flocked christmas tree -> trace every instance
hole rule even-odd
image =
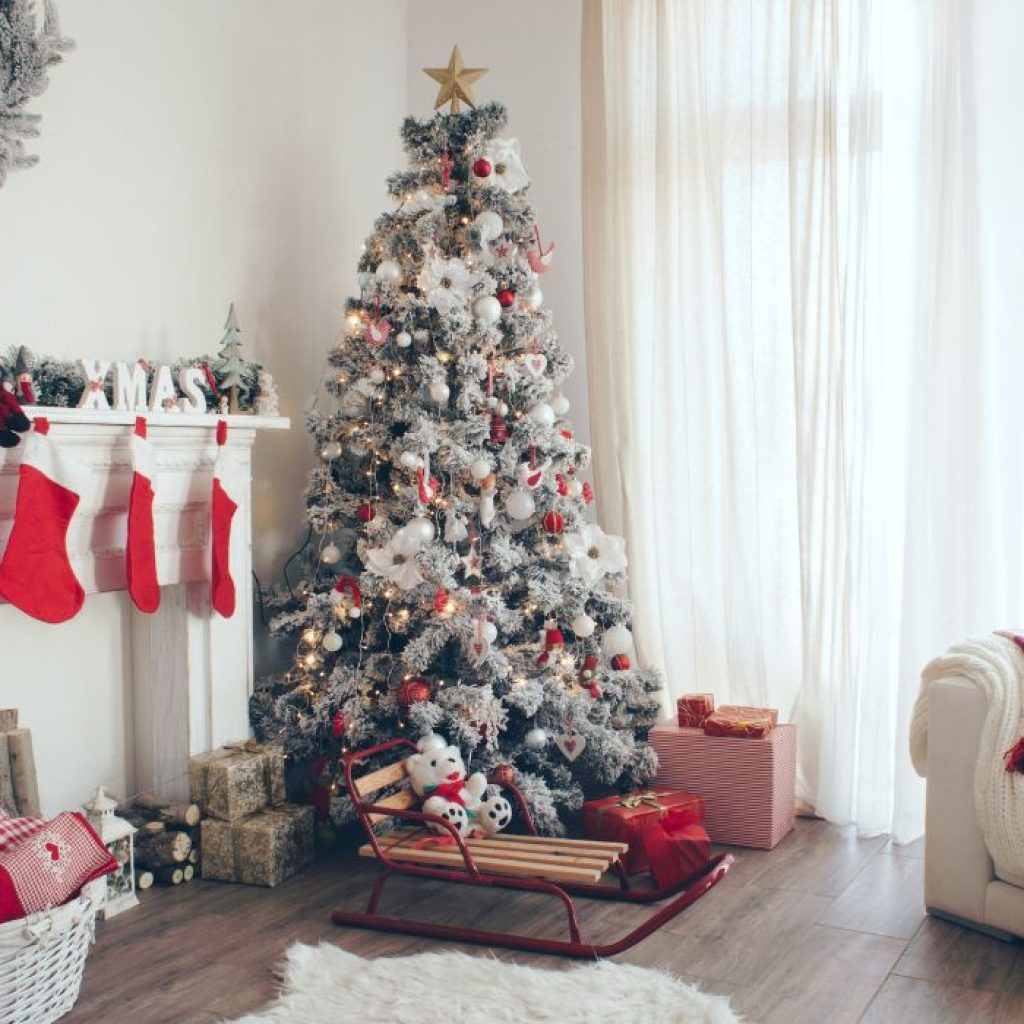
[[[295,636],[294,667],[257,690],[251,709],[257,736],[282,741],[299,765],[311,766],[315,803],[341,821],[350,809],[339,787],[339,754],[394,738],[437,731],[460,745],[469,768],[516,779],[544,830],[558,833],[563,812],[578,808],[586,791],[637,783],[652,776],[656,761],[644,738],[658,711],[658,674],[632,665],[623,541],[587,522],[589,449],[574,438],[560,386],[573,366],[560,348],[538,285],[553,256],[541,243],[526,193],[529,183],[517,140],[501,136],[506,110],[494,103],[459,114],[458,99],[473,100],[455,51],[437,105],[452,100],[453,112],[405,122],[402,132],[411,167],[388,180],[396,208],[379,217],[359,263],[360,296],[349,301],[345,328],[329,354],[326,389],[338,398],[334,411],[313,411],[307,422],[322,463],[311,474],[305,504],[312,538],[303,579],[279,597],[273,632]]]

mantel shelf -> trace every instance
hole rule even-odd
[[[238,414],[223,416],[213,413],[179,413],[107,410],[101,411],[62,407],[24,406],[24,411],[29,418],[44,417],[54,424],[133,426],[137,415],[144,414],[150,426],[155,429],[170,427],[205,427],[214,430],[219,420],[226,419],[229,429],[268,430],[286,430],[290,428],[290,419],[282,416],[263,416],[247,414]]]

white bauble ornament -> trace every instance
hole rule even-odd
[[[572,497],[578,497],[582,496],[583,488],[583,482],[577,479],[571,479],[567,485],[568,495]]]
[[[525,520],[534,514],[536,507],[533,497],[527,490],[517,489],[511,492],[506,499],[505,504],[506,513],[514,520]]]
[[[395,337],[395,343],[400,348],[408,348],[412,343],[412,336],[406,331],[400,331]]]
[[[548,735],[545,730],[539,727],[534,727],[527,732],[524,738],[524,742],[527,748],[533,750],[539,750],[546,746],[548,739]]]
[[[610,628],[603,634],[601,642],[604,653],[609,657],[621,654],[626,654],[632,649],[633,639],[630,630],[623,626],[618,625]]]
[[[399,462],[406,468],[411,469],[415,469],[420,467],[422,463],[420,457],[414,453],[409,451],[404,451],[400,456]]]
[[[482,480],[491,474],[491,467],[489,462],[483,458],[479,458],[470,464],[469,470],[470,476],[475,480]]]
[[[362,459],[368,456],[369,450],[367,446],[360,442],[352,442],[349,449],[352,454],[359,459]]]
[[[410,530],[407,524],[396,532],[392,539],[391,544],[393,551],[402,556],[408,558],[419,552],[423,545],[422,537],[416,529]]]
[[[332,440],[325,443],[321,449],[320,453],[322,458],[329,461],[337,458],[341,456],[343,450],[340,442],[336,440]]]
[[[493,622],[487,621],[481,627],[481,638],[488,644],[493,644],[496,640],[499,632]]]
[[[431,400],[439,404],[446,403],[450,395],[450,388],[444,381],[435,381],[429,387],[429,393]]]
[[[420,343],[424,343],[428,341],[430,336],[428,330],[424,329],[417,329],[413,334],[414,339]]]
[[[538,424],[544,427],[552,427],[555,421],[555,415],[551,406],[544,402],[540,402],[533,406],[528,413],[529,418]]]
[[[342,554],[341,550],[333,543],[329,543],[322,550],[320,554],[320,558],[322,562],[329,565],[333,565],[340,561]]]
[[[429,519],[425,517],[420,516],[412,519],[403,527],[403,530],[410,532],[419,538],[420,544],[422,546],[429,543],[434,539],[436,532],[433,522]]]
[[[484,211],[477,215],[473,222],[473,226],[479,234],[481,241],[486,242],[495,240],[502,234],[504,227],[501,217],[493,211]]]
[[[395,284],[400,281],[402,274],[401,268],[398,263],[392,260],[384,260],[378,266],[375,272],[375,276],[378,281],[388,284]]]
[[[552,400],[550,404],[555,414],[560,417],[565,415],[570,410],[570,402],[564,395],[560,394]]]
[[[487,399],[487,406],[492,409],[496,408],[500,400],[494,395],[490,395]]]
[[[373,275],[369,272],[364,272],[357,274],[357,280],[361,289],[367,288],[373,279]]]
[[[340,634],[332,630],[326,633],[322,640],[322,645],[325,650],[332,653],[341,649],[343,641]]]
[[[485,326],[497,323],[501,316],[502,308],[500,304],[496,298],[492,296],[482,296],[475,301],[473,305],[473,312],[477,319]]]
[[[536,310],[540,308],[543,302],[543,294],[541,290],[538,286],[534,285],[523,297],[522,301],[524,306],[528,309],[532,310]]]
[[[384,384],[385,376],[383,369],[379,368],[375,368],[370,372],[369,377],[370,381],[376,385]]]
[[[349,609],[348,614],[349,618],[355,620],[361,617],[361,608],[353,606]]]
[[[575,635],[580,638],[587,638],[593,635],[596,627],[595,621],[586,613],[582,613],[574,618],[570,623],[570,627]]]

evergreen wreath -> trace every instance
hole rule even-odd
[[[61,35],[57,12],[52,0],[44,0],[42,28],[38,26],[34,0],[0,0],[0,187],[4,184],[9,170],[29,167],[38,162],[38,156],[25,153],[25,139],[39,136],[38,124],[42,115],[29,112],[26,108],[30,100],[42,94],[48,86],[48,69],[63,60],[63,54],[74,48],[73,41]]]

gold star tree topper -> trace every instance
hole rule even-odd
[[[465,68],[458,46],[454,46],[447,67],[441,68],[426,68],[422,70],[441,85],[435,103],[435,110],[450,102],[452,113],[459,113],[463,100],[470,108],[475,108],[473,84],[488,71],[484,68]]]

